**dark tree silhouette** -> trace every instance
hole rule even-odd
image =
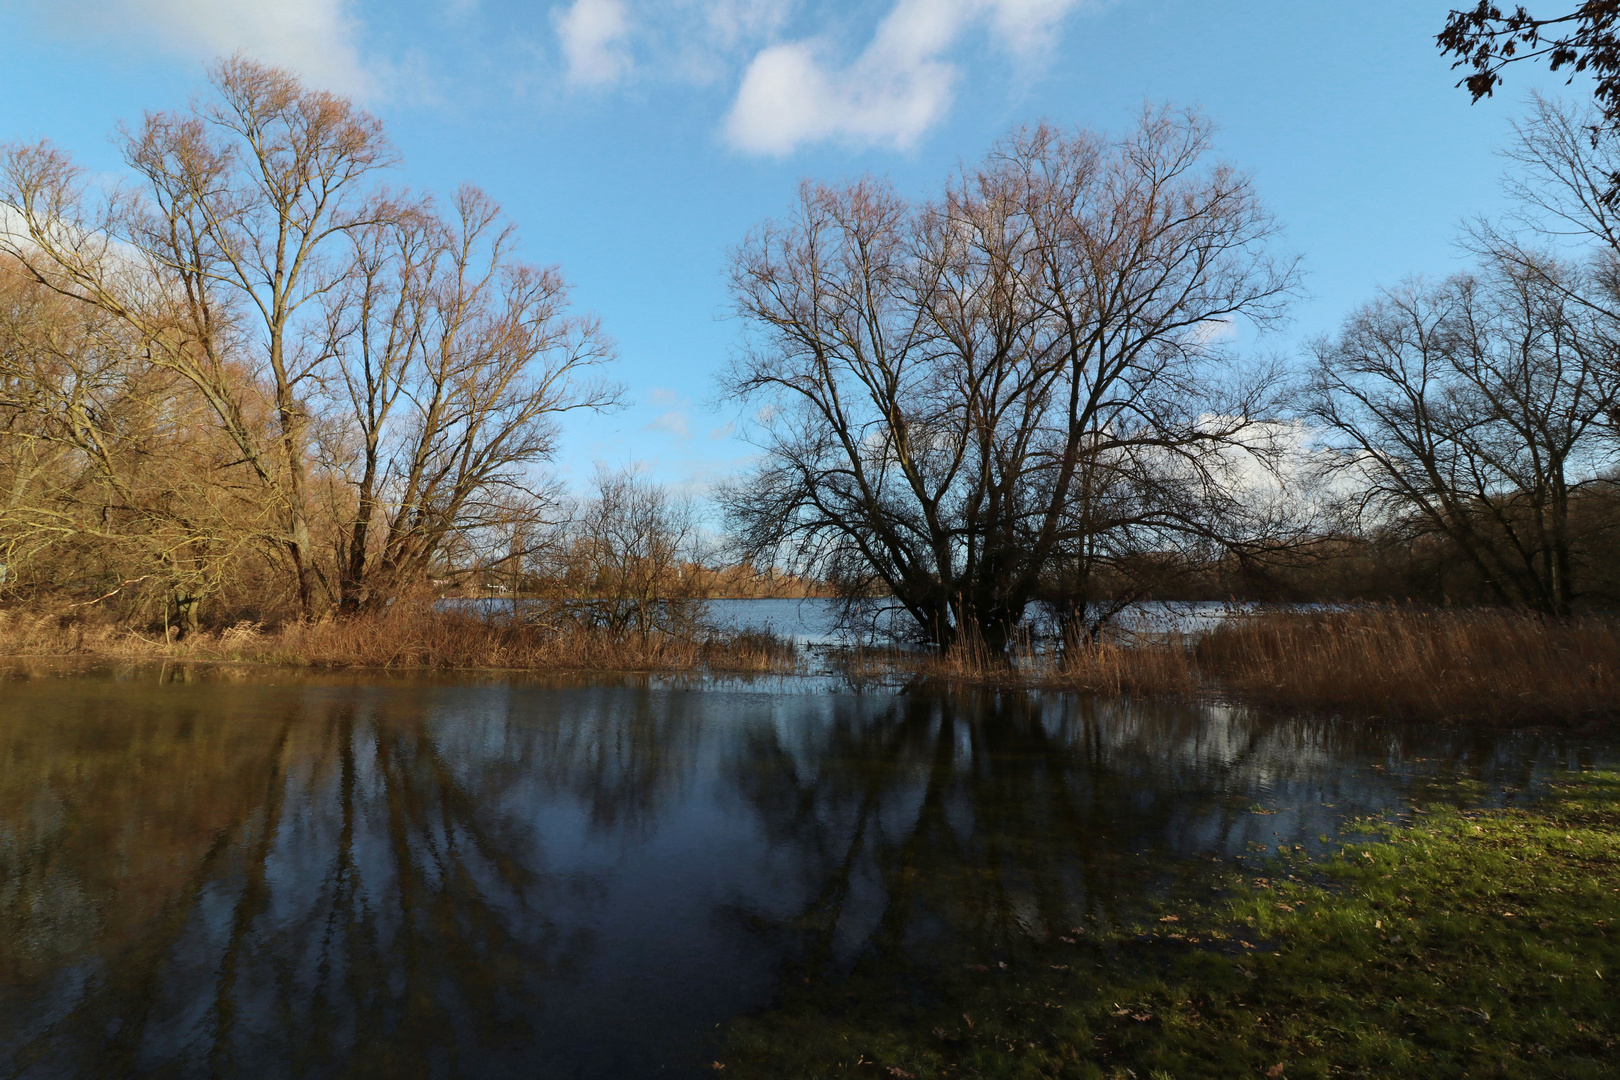
[[[1545,60],[1551,71],[1567,70],[1571,82],[1577,74],[1590,74],[1593,80],[1592,95],[1599,117],[1588,133],[1594,142],[1620,132],[1620,0],[1588,0],[1571,11],[1547,17],[1534,16],[1521,4],[1506,15],[1498,5],[1482,0],[1475,8],[1451,10],[1437,39],[1442,55],[1455,57],[1453,68],[1463,68],[1468,72],[1457,84],[1467,89],[1474,101],[1493,95],[1494,88],[1503,82],[1501,71],[1508,64],[1525,60]],[[1620,196],[1620,171],[1610,173],[1603,201],[1613,204]]]
[[[1516,61],[1545,59],[1551,71],[1568,69],[1572,75],[1590,72],[1595,81],[1593,95],[1610,124],[1620,115],[1620,42],[1615,35],[1620,17],[1620,0],[1589,0],[1566,13],[1545,17],[1534,16],[1521,4],[1506,15],[1498,5],[1482,0],[1476,7],[1451,11],[1437,41],[1443,55],[1456,57],[1453,67],[1464,67],[1470,72],[1458,83],[1469,91],[1475,101],[1490,95],[1502,81],[1501,68]]]

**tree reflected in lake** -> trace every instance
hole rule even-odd
[[[942,962],[979,961],[1083,927],[1102,928],[1116,924],[1181,878],[1200,873],[1209,860],[1231,860],[1287,842],[1319,847],[1355,814],[1401,809],[1416,792],[1440,781],[1469,780],[1499,790],[1523,790],[1549,768],[1574,766],[1588,759],[1545,739],[1290,719],[1233,709],[968,691],[845,710],[818,728],[754,728],[730,763],[738,785],[761,820],[773,850],[798,875],[807,901],[777,926],[798,940],[802,966],[789,974],[813,978],[850,969],[858,959],[915,975]]]
[[[1402,810],[1425,784],[1467,776],[1491,799],[1605,751],[1547,737],[1478,735],[1266,717],[1228,709],[989,693],[868,695],[672,685],[641,678],[588,684],[333,680],[325,683],[140,670],[66,678],[46,672],[0,686],[0,1075],[569,1076],[698,1075],[725,1019],[784,1001],[784,988],[873,966],[923,993],[939,965],[993,959],[1081,925],[1118,922],[1147,897],[1256,847],[1333,836],[1347,815]]]

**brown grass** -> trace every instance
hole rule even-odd
[[[1233,618],[1197,640],[1179,634],[1123,633],[1057,657],[1024,649],[1002,659],[970,644],[935,655],[878,652],[851,654],[841,666],[846,677],[869,679],[903,674],[921,682],[968,683],[1147,697],[1220,697],[1254,704],[1366,717],[1495,725],[1547,723],[1572,724],[1607,722],[1620,718],[1620,623],[1596,619],[1557,622],[1526,614],[1497,611],[1463,611],[1383,606],[1319,613],[1270,612]]]
[[[867,667],[876,669],[885,662],[923,681],[980,683],[1081,691],[1106,696],[1191,696],[1202,689],[1188,641],[1182,635],[1121,636],[1069,651],[1061,657],[1027,648],[1014,649],[1009,657],[995,656],[973,641],[923,658],[899,653],[878,654],[867,659]]]
[[[1025,648],[1002,658],[971,645],[928,656],[892,650],[851,650],[831,655],[833,670],[853,682],[901,680],[1083,691],[1103,695],[1195,697],[1213,695],[1262,705],[1393,719],[1490,724],[1610,722],[1620,717],[1620,623],[1597,619],[1557,622],[1512,612],[1380,607],[1313,613],[1274,612],[1234,617],[1197,641],[1175,634],[1124,634],[1057,657]],[[619,638],[579,631],[565,632],[462,613],[401,606],[381,615],[266,629],[248,623],[173,643],[89,616],[0,610],[0,656],[79,655],[135,660],[245,661],[312,668],[449,669],[791,673],[804,670],[799,652],[790,641],[754,633]]]
[[[96,656],[128,660],[240,661],[309,668],[450,669],[537,669],[551,671],[664,671],[781,672],[795,670],[798,658],[794,644],[765,634],[709,632],[690,636],[657,635],[616,637],[584,631],[560,632],[520,623],[422,607],[397,606],[386,613],[310,623],[293,623],[273,630],[249,623],[176,641],[88,618],[0,609],[0,656]]]
[[[1242,700],[1390,718],[1501,724],[1611,720],[1620,714],[1620,624],[1595,618],[1562,623],[1513,612],[1373,607],[1311,614],[1274,613],[1230,619],[1198,643],[1195,658],[1205,681]]]

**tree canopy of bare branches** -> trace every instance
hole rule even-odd
[[[232,450],[265,513],[252,538],[286,566],[304,615],[333,600],[348,610],[382,603],[425,573],[451,540],[498,517],[535,513],[536,465],[552,455],[560,412],[610,405],[617,391],[588,372],[613,353],[596,322],[567,314],[567,289],[558,271],[517,261],[515,234],[486,195],[465,187],[443,214],[432,200],[391,193],[380,182],[395,155],[378,121],[346,99],[305,87],[287,72],[236,57],[213,68],[210,94],[177,113],[153,113],[121,136],[131,180],[109,193],[96,189],[60,150],[46,143],[4,148],[0,171],[0,251],[36,283],[113,323],[150,386],[182,387]]]
[[[617,393],[609,383],[578,377],[609,354],[595,321],[566,318],[567,290],[558,271],[513,262],[514,229],[500,222],[498,206],[476,189],[462,188],[448,222],[421,204],[357,235],[352,286],[331,309],[331,335],[345,410],[330,452],[354,497],[352,522],[341,540],[340,593],[345,607],[374,606],[395,594],[403,583],[421,579],[452,534],[487,529],[507,532],[535,522],[545,509],[524,466],[549,458],[557,445],[557,417],[570,410],[608,407]]]
[[[1602,327],[1548,284],[1551,279],[1572,288],[1576,269],[1547,267],[1535,277],[1501,263],[1433,286],[1415,283],[1387,293],[1352,316],[1337,339],[1318,345],[1310,411],[1339,452],[1329,468],[1348,477],[1359,510],[1385,517],[1408,515],[1413,526],[1443,535],[1474,567],[1497,602],[1567,615],[1581,594],[1576,581],[1579,554],[1570,516],[1583,490],[1609,483],[1601,469],[1608,450],[1601,436],[1620,387],[1595,359],[1609,346]]]
[[[621,640],[632,636],[644,642],[657,635],[689,635],[699,628],[707,612],[701,575],[701,537],[694,505],[630,470],[613,471],[598,467],[591,495],[578,501],[568,519],[532,561],[539,601],[533,607],[534,618],[562,621]]]
[[[1225,339],[1236,319],[1266,327],[1279,319],[1297,282],[1295,263],[1270,253],[1275,228],[1246,174],[1209,160],[1211,126],[1195,113],[1152,108],[1129,135],[1116,140],[1044,126],[1016,132],[929,202],[911,205],[881,182],[866,178],[837,188],[806,182],[789,217],[761,224],[732,255],[731,280],[736,309],[751,333],[723,386],[758,409],[762,464],[728,492],[727,509],[745,548],[832,574],[856,592],[876,588],[895,599],[926,639],[947,645],[969,634],[1000,652],[1033,598],[1051,598],[1071,631],[1094,600],[1092,572],[1099,563],[1187,540],[1218,541],[1246,531],[1236,475],[1272,452],[1267,424],[1276,372],[1239,364]]]
[[[1579,535],[1576,519],[1584,497],[1612,491],[1620,437],[1620,237],[1607,191],[1613,166],[1608,144],[1590,139],[1591,115],[1538,97],[1506,155],[1515,166],[1506,183],[1517,210],[1501,222],[1481,221],[1472,226],[1466,242],[1480,258],[1480,269],[1439,283],[1413,282],[1388,292],[1351,315],[1339,337],[1317,344],[1307,414],[1322,427],[1334,455],[1325,460],[1360,515],[1443,536],[1474,569],[1495,601],[1566,616],[1586,594],[1581,582],[1593,537]]]

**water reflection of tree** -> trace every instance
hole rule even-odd
[[[1416,784],[1441,773],[1522,785],[1562,752],[1555,744],[1489,734],[1304,720],[1223,708],[964,692],[902,698],[875,709],[843,711],[807,742],[776,728],[757,727],[735,759],[735,780],[777,850],[790,850],[806,901],[781,928],[797,936],[803,961],[789,977],[847,968],[856,961],[917,976],[938,962],[979,961],[1048,940],[1075,927],[1117,924],[1179,878],[1197,876],[1198,862],[1178,856],[1233,855],[1255,841],[1270,841],[1278,820],[1249,813],[1257,799],[1291,805],[1293,830],[1332,817],[1331,806],[1372,809],[1397,806]]]
[[[156,708],[146,723],[119,727],[105,719],[52,733],[7,731],[13,763],[0,787],[4,821],[5,950],[16,1005],[0,1025],[3,1069],[114,1075],[151,1069],[244,1074],[430,1075],[527,1041],[540,979],[567,966],[589,942],[564,937],[545,917],[552,882],[536,868],[538,837],[501,811],[501,792],[457,772],[430,734],[423,710],[392,697],[385,709],[368,709],[350,696],[293,695],[277,716],[235,721]],[[43,923],[37,912],[66,879],[83,896],[89,916],[70,928]],[[39,807],[56,803],[67,826],[43,824]],[[119,865],[119,853],[134,852],[142,866]]]
[[[625,679],[619,682],[539,692],[521,691],[510,702],[522,719],[506,723],[498,762],[483,760],[479,767],[504,782],[534,784],[549,797],[565,796],[587,809],[592,827],[601,831],[648,830],[676,789],[693,776],[701,743],[707,730],[705,700],[700,692],[654,688],[644,679]],[[476,749],[464,741],[471,732],[441,723],[437,733],[458,746],[457,758],[465,761]]]
[[[79,682],[56,699],[36,686],[0,723],[0,1073],[116,1075],[139,1072],[346,1075],[475,1074],[526,1061],[551,1038],[549,1005],[595,946],[582,931],[600,887],[548,868],[548,850],[568,828],[619,838],[655,828],[723,760],[722,786],[763,834],[756,850],[777,875],[737,866],[724,874],[763,893],[738,908],[795,912],[784,924],[813,970],[890,957],[907,976],[967,953],[975,960],[1036,943],[1087,919],[1112,923],[1176,871],[1176,863],[1138,853],[1231,851],[1278,821],[1247,813],[1255,798],[1365,805],[1396,799],[1415,775],[1459,766],[1477,778],[1522,783],[1560,749],[1549,741],[1284,720],[1231,711],[1013,695],[733,697],[631,686],[348,689],[194,687],[178,697],[124,683],[94,691]]]
[[[431,1074],[455,1066],[468,1048],[488,1049],[527,1041],[527,1020],[538,1010],[537,981],[563,964],[582,943],[565,941],[543,915],[546,879],[533,869],[535,837],[498,813],[499,793],[475,789],[460,781],[419,715],[395,701],[382,717],[343,703],[322,724],[301,729],[321,743],[289,761],[288,776],[266,802],[265,826],[243,840],[240,877],[228,932],[219,946],[211,1055],[216,1072],[268,1051],[283,1054],[295,1074],[326,1069],[381,1075]],[[266,1046],[291,1035],[286,1046]]]

